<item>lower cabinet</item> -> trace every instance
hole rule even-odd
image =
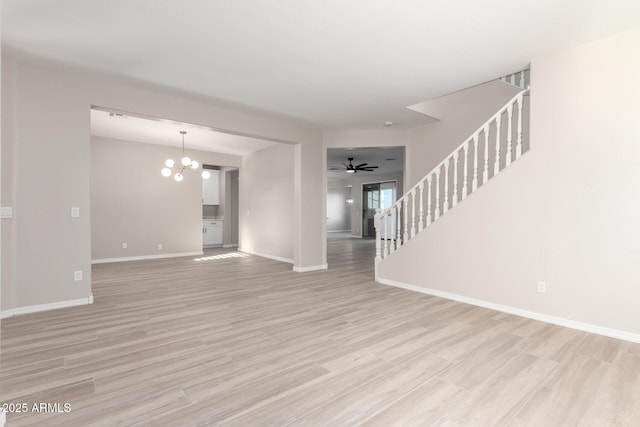
[[[223,245],[223,220],[203,220],[203,246]]]

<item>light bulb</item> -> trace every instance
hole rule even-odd
[[[166,177],[172,176],[171,175],[172,171],[168,168],[163,168],[161,171],[162,175]]]
[[[167,161],[166,159],[165,165],[169,168],[170,168],[174,167],[175,163],[174,160],[170,159],[168,159]]]
[[[181,160],[182,165],[187,166],[189,166],[191,164],[191,160],[190,158],[185,156]]]
[[[194,159],[191,163],[191,168],[193,169],[197,169],[199,167],[199,163],[196,161]]]
[[[183,175],[179,173],[178,173],[174,175],[174,179],[178,182],[182,181],[183,179]]]
[[[203,170],[201,176],[202,174],[202,178],[206,179],[210,178],[211,174],[210,173],[208,170]]]

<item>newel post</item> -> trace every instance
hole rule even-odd
[[[375,242],[376,247],[375,264],[375,280],[379,279],[378,278],[378,263],[382,260],[381,245],[381,212],[380,208],[376,208],[374,218],[374,225],[376,233]]]

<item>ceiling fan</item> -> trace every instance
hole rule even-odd
[[[342,163],[345,168],[347,173],[356,173],[359,171],[373,171],[373,170],[378,168],[378,166],[370,166],[369,167],[367,163],[362,163],[358,165],[353,165],[352,161],[354,160],[353,156],[348,158],[349,163],[348,165],[344,163]],[[339,170],[339,168],[331,167],[330,170]]]

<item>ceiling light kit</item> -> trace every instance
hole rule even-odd
[[[373,169],[377,169],[379,167],[377,166],[370,166],[369,167],[367,163],[363,163],[355,166],[351,162],[355,159],[352,157],[348,157],[349,165],[343,163],[346,169],[346,173],[350,173],[351,174],[356,173],[359,171],[373,171]]]
[[[199,167],[199,163],[185,155],[185,148],[184,137],[187,132],[185,131],[178,132],[182,135],[182,157],[178,165],[172,158],[165,161],[165,167],[161,170],[161,174],[165,177],[169,177],[173,175],[175,181],[180,182],[184,179],[183,173],[186,170],[196,171]],[[207,179],[210,177],[210,172],[204,169],[201,174],[202,178]]]

